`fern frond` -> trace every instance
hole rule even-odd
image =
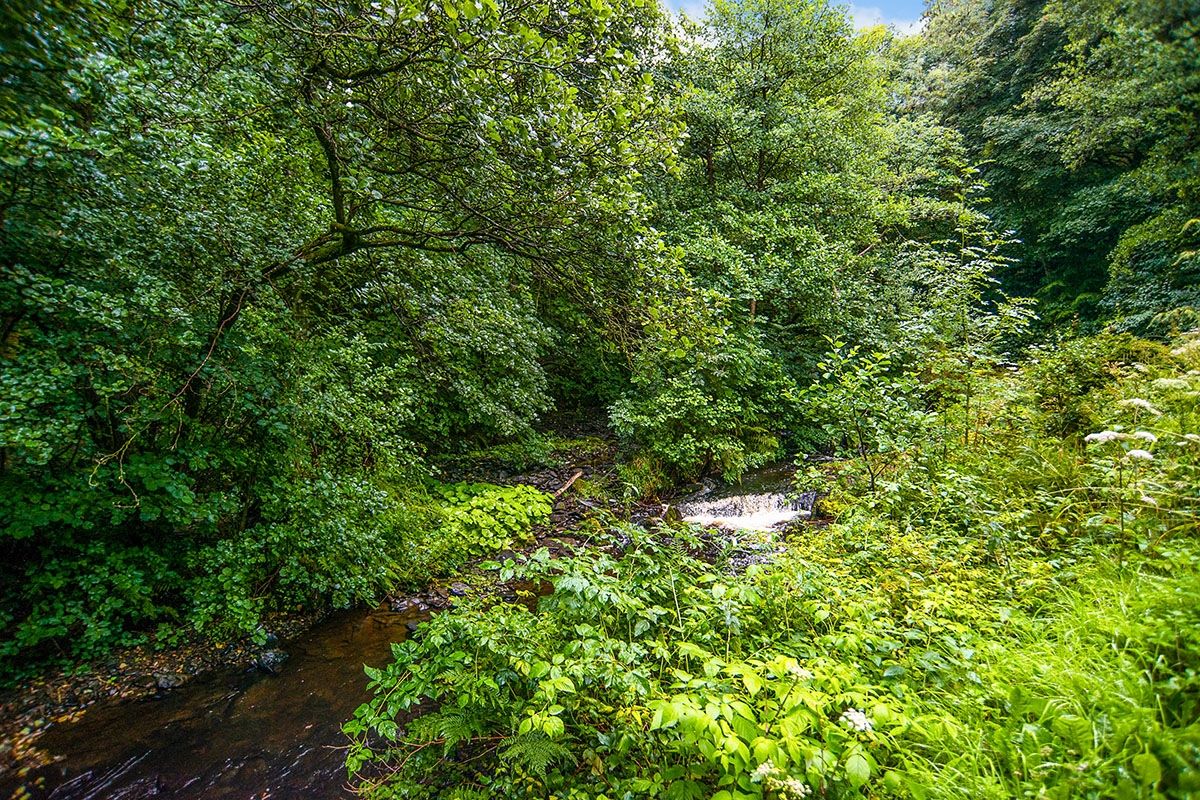
[[[559,758],[569,757],[570,751],[566,746],[551,739],[538,730],[512,737],[500,754],[501,760],[520,767],[540,778],[544,778],[548,766]]]

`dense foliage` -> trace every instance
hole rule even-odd
[[[1021,258],[1005,277],[1014,290],[1043,298],[1043,318],[1057,323],[1114,321],[1131,331],[1165,327],[1154,316],[1181,304],[1196,304],[1195,224],[1200,205],[1197,193],[1200,78],[1196,69],[1200,8],[1190,0],[1125,3],[1102,0],[938,0],[932,3],[927,32],[909,48],[905,104],[911,114],[933,116],[963,133],[970,159],[981,162],[996,199],[994,214],[1003,226],[1013,228],[1022,241]]]
[[[1036,434],[1060,426],[1042,377],[1074,356],[1052,354],[1020,373],[998,372],[986,377],[969,439],[943,440],[936,424],[921,428],[882,470],[853,459],[836,468],[828,504],[837,521],[825,529],[805,528],[778,562],[741,575],[720,557],[703,561],[704,546],[687,529],[615,527],[608,552],[590,549],[557,561],[541,550],[525,561],[491,565],[503,576],[553,584],[553,593],[531,605],[466,603],[430,622],[419,638],[396,646],[393,665],[369,672],[376,695],[346,727],[356,740],[349,765],[370,797],[778,798],[829,797],[1190,797],[1200,790],[1200,554],[1195,537],[1200,515],[1200,438],[1195,434],[1200,338],[1192,335],[1170,351],[1118,337],[1087,342],[1107,377],[1080,396],[1093,408],[1096,431]],[[836,376],[823,389],[834,403],[847,384]],[[878,360],[861,370],[876,375]]]
[[[272,3],[84,3],[7,3],[3,15],[0,304],[3,411],[0,417],[0,538],[4,666],[62,652],[77,655],[143,635],[158,622],[233,623],[253,631],[261,610],[303,602],[346,604],[387,589],[410,556],[401,543],[420,523],[427,455],[524,434],[550,401],[542,359],[555,332],[543,306],[567,304],[599,331],[629,327],[593,297],[626,280],[640,250],[638,168],[668,168],[677,128],[640,64],[656,51],[660,14],[644,0],[537,7],[441,3],[334,7]]]
[[[698,20],[675,17],[653,0],[391,0],[327,3],[274,0],[13,0],[0,9],[0,675],[5,684],[54,663],[78,665],[121,645],[194,636],[265,636],[272,613],[363,604],[530,544],[555,500],[530,486],[464,482],[484,453],[505,479],[541,464],[554,448],[547,418],[567,410],[607,422],[619,444],[618,486],[579,482],[583,505],[609,509],[705,478],[730,479],[783,457],[821,453],[800,471],[803,489],[823,489],[830,526],[810,529],[772,564],[738,574],[706,534],[665,522],[640,528],[596,512],[575,532],[590,545],[567,558],[540,551],[490,565],[503,580],[554,593],[517,604],[465,600],[397,649],[395,663],[371,675],[374,697],[349,724],[351,776],[369,796],[420,797],[1188,797],[1200,790],[1198,469],[1200,386],[1200,9],[1193,0],[933,0],[922,34],[856,28],[845,8],[823,0],[712,0]]]

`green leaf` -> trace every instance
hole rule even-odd
[[[1140,753],[1132,759],[1132,766],[1143,786],[1152,786],[1158,784],[1162,778],[1162,769],[1159,761],[1152,753]]]
[[[852,785],[856,787],[860,787],[868,781],[870,777],[871,771],[870,765],[866,757],[860,753],[854,753],[847,760],[845,767],[847,777]]]

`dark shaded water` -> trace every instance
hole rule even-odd
[[[417,613],[398,614],[383,610],[347,614],[322,623],[286,646],[290,657],[273,677],[256,671],[207,675],[159,699],[93,707],[76,722],[52,726],[36,743],[59,761],[28,776],[25,784],[44,778],[42,787],[30,786],[32,797],[83,799],[165,797],[192,798],[340,798],[349,796],[345,783],[342,724],[367,697],[363,665],[381,666],[390,660],[390,644],[405,639],[408,622],[428,616]],[[16,788],[0,778],[0,798]]]

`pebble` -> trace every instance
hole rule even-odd
[[[269,649],[261,652],[255,660],[255,666],[260,670],[270,675],[278,674],[283,664],[287,660],[288,655],[285,651],[278,649]]]
[[[154,678],[155,684],[159,690],[165,691],[174,689],[182,685],[185,680],[184,676],[177,673],[155,673]]]

